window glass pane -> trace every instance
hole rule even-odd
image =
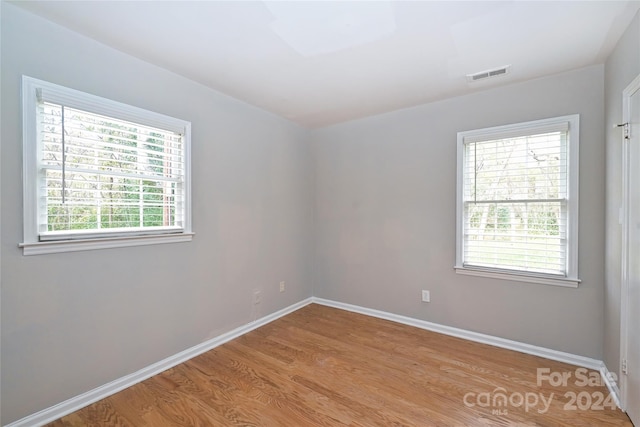
[[[465,165],[465,200],[484,201],[500,200],[555,199],[566,197],[567,175],[565,133],[556,132],[554,133],[488,141],[466,144],[465,151],[466,160]]]
[[[516,203],[501,202],[497,203],[467,204],[467,208],[464,234],[466,240],[464,257],[465,264],[495,268],[507,268],[526,271],[555,274],[565,274],[566,268],[565,256],[566,232],[566,221],[563,213],[566,208],[566,202]]]
[[[41,168],[46,219],[39,227],[41,233],[81,230],[127,230],[154,227],[181,227],[184,173],[184,152],[182,135],[176,133],[111,118],[55,104],[43,102],[40,106],[41,132]]]

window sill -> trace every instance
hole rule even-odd
[[[522,282],[532,283],[556,286],[573,288],[577,288],[581,281],[577,279],[562,278],[544,275],[526,274],[510,273],[499,271],[477,268],[455,266],[454,268],[457,274],[467,275]]]
[[[76,240],[53,241],[24,243],[17,245],[23,249],[23,255],[27,256],[32,255],[40,255],[54,253],[84,251],[91,250],[138,246],[172,243],[187,242],[192,241],[194,233],[181,233],[177,234],[165,234],[117,237],[99,238]]]

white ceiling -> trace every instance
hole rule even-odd
[[[30,1],[14,2],[19,6],[110,46],[185,76],[202,84],[308,127],[317,127],[455,96],[486,88],[539,77],[603,62],[640,6],[640,0],[630,1],[477,1],[465,2],[443,1],[328,1],[314,2],[292,1]],[[465,75],[511,64],[509,75],[469,84]]]

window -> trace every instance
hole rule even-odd
[[[573,287],[577,287],[578,211],[578,143],[579,115],[556,118],[458,133],[457,243],[455,268],[458,273]]]
[[[190,124],[191,123],[24,76],[22,82],[24,171],[24,242],[24,255],[184,241],[191,240],[190,217]]]

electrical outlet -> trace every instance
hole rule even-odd
[[[260,304],[261,302],[261,293],[259,290],[255,290],[253,294],[253,304],[256,305]]]
[[[279,285],[279,290],[280,292],[284,292],[285,290],[285,281],[281,281]]]
[[[422,301],[425,302],[430,302],[430,291],[426,290],[422,290]]]

